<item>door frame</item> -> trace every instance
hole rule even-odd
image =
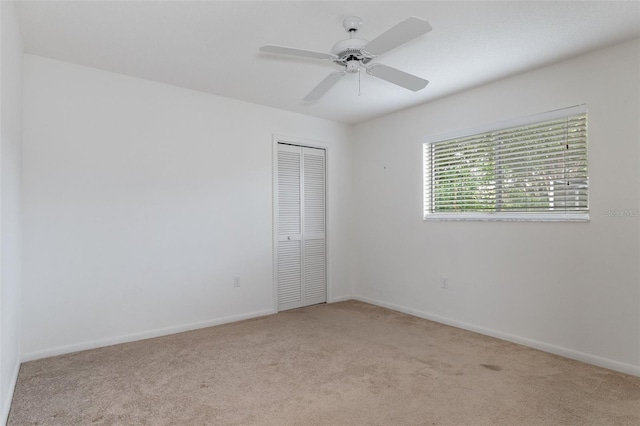
[[[277,250],[278,240],[278,215],[279,211],[278,182],[278,143],[304,147],[322,149],[325,151],[325,245],[326,279],[326,303],[330,303],[333,299],[332,292],[332,259],[330,255],[331,249],[329,203],[329,185],[330,181],[329,170],[330,152],[328,143],[311,139],[274,134],[272,136],[272,204],[272,218],[273,228],[272,241],[273,263],[272,267],[273,273],[272,277],[273,297],[272,303],[274,312],[279,312],[278,307],[278,254]]]

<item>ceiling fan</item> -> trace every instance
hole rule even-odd
[[[340,65],[343,69],[330,74],[315,87],[303,100],[314,101],[320,98],[338,81],[347,74],[359,73],[363,68],[368,74],[415,92],[421,90],[428,84],[427,80],[394,68],[378,63],[370,63],[373,59],[407,42],[425,34],[432,29],[428,22],[416,17],[410,17],[380,35],[371,41],[354,37],[363,22],[361,18],[354,16],[346,18],[343,22],[343,26],[350,35],[349,39],[341,40],[332,47],[331,54],[275,45],[264,45],[258,49],[262,52],[280,54],[330,61]]]

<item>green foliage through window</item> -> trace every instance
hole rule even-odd
[[[587,139],[587,113],[583,113],[546,121],[425,144],[424,149],[425,173],[425,214],[467,212],[514,212],[535,213],[588,212]]]

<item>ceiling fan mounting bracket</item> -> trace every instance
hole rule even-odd
[[[344,27],[346,31],[352,34],[358,31],[358,30],[361,26],[363,24],[363,20],[360,18],[356,16],[351,16],[344,19],[343,23],[343,27]]]

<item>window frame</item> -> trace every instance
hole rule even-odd
[[[524,221],[547,222],[586,222],[590,221],[589,210],[589,200],[587,204],[587,212],[557,212],[552,213],[546,212],[447,212],[427,213],[426,186],[428,181],[427,170],[425,163],[425,149],[426,145],[492,132],[549,121],[580,114],[588,114],[587,106],[583,104],[534,115],[476,127],[474,128],[431,136],[422,141],[423,192],[423,221]],[[588,165],[588,116],[587,119],[587,141],[586,152]],[[590,191],[587,187],[587,193],[588,199]],[[587,182],[589,179],[589,174],[587,170]]]

